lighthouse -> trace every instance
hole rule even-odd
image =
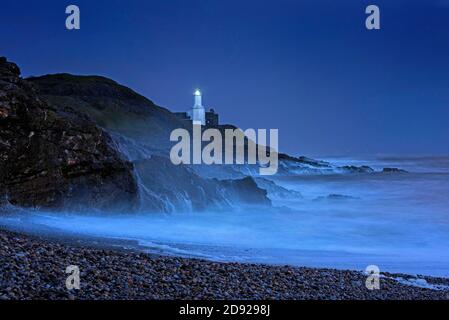
[[[194,107],[190,108],[185,112],[174,112],[175,116],[181,120],[186,121],[191,121],[195,124],[199,124],[208,127],[215,127],[219,126],[219,116],[213,108],[209,108],[209,111],[206,111],[206,108],[202,104],[202,97],[201,92],[198,88],[194,93]]]
[[[201,92],[198,88],[194,93],[194,105],[191,111],[191,118],[193,122],[201,123],[201,125],[205,125],[205,109],[202,105],[202,99]]]

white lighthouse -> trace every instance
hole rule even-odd
[[[194,98],[195,102],[190,115],[193,122],[198,122],[202,124],[200,125],[205,125],[205,109],[202,105],[202,100],[201,93],[199,89],[197,89],[194,93]]]

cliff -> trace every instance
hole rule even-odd
[[[20,71],[18,66],[0,57],[0,197],[3,202],[8,201],[13,205],[58,208],[76,208],[82,206],[101,209],[121,208],[131,209],[136,206],[138,197],[136,181],[133,176],[133,166],[120,155],[115,148],[110,136],[86,116],[68,105],[64,106],[52,105],[38,97],[35,87],[20,77]]]

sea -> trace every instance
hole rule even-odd
[[[66,236],[72,239],[82,238],[87,239],[100,238],[125,250],[139,250],[153,254],[198,258],[216,261],[332,268],[339,269],[364,270],[372,264],[387,272],[449,277],[449,157],[430,157],[377,156],[364,158],[338,157],[322,159],[337,165],[369,165],[378,172],[374,173],[282,175],[272,179],[276,184],[292,192],[292,196],[271,194],[272,207],[244,206],[225,211],[179,212],[167,214],[146,212],[113,214],[86,211],[80,212],[53,212],[10,207],[0,215],[0,228],[33,234]],[[396,167],[408,172],[380,173],[383,167]]]

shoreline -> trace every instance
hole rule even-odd
[[[379,290],[368,290],[365,285],[366,275],[358,271],[227,262],[215,262],[193,258],[184,258],[143,253],[136,250],[129,250],[102,243],[101,239],[95,243],[91,241],[48,238],[0,229],[0,300],[32,299],[81,300],[135,299],[144,300],[161,299],[165,300],[230,299],[234,300],[323,299],[339,300],[356,299],[449,299],[449,279],[423,276],[416,281],[416,277],[398,274],[382,273]],[[69,265],[77,265],[80,269],[80,290],[68,290],[65,286],[66,279],[69,275],[64,272]],[[412,283],[444,287],[445,291],[409,285]],[[401,277],[404,281],[394,280]]]

